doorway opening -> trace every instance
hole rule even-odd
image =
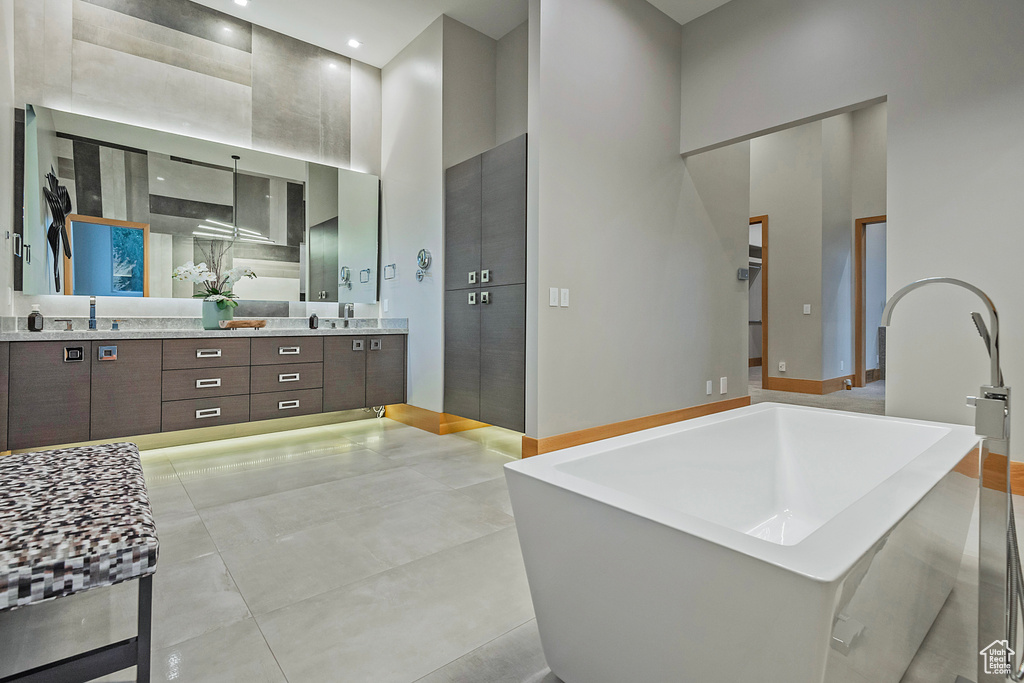
[[[749,272],[748,290],[749,294],[748,339],[748,366],[750,370],[750,382],[760,384],[761,388],[769,388],[768,384],[770,380],[764,370],[768,360],[767,306],[768,288],[767,279],[768,215],[763,215],[749,218],[748,262]]]
[[[856,219],[854,228],[855,370],[853,383],[855,387],[865,387],[870,383],[885,379],[885,328],[881,326],[881,317],[886,299],[886,241],[887,219],[885,215]]]

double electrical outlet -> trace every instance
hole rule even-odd
[[[721,377],[720,380],[719,391],[720,395],[725,395],[727,392],[727,377]],[[708,380],[706,384],[706,392],[709,396],[713,394],[713,380]]]

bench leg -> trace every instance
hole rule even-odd
[[[150,683],[151,647],[152,607],[153,579],[152,575],[146,575],[139,580],[138,621],[137,652],[137,683]]]

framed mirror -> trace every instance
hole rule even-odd
[[[377,302],[380,180],[375,176],[301,160],[31,105],[26,111],[25,144],[26,243],[31,244],[37,258],[25,264],[24,293],[191,298],[197,290],[191,282],[171,279],[173,270],[190,262],[200,264],[211,251],[224,252],[222,268],[248,267],[258,276],[237,281],[233,291],[242,300],[265,302]],[[71,198],[73,216],[68,221],[72,255],[64,265],[65,278],[58,292],[52,276],[54,257],[45,240],[48,223],[47,207],[40,199],[45,175],[51,168]]]

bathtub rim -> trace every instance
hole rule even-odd
[[[778,403],[760,403],[711,415],[640,431],[512,462],[505,465],[506,478],[525,476],[704,540],[821,583],[831,583],[841,580],[863,555],[878,543],[948,474],[978,445],[980,440],[971,426],[896,417],[873,415]],[[947,433],[888,478],[862,495],[798,543],[786,546],[763,540],[713,522],[593,482],[557,469],[558,465],[655,439],[776,409],[796,410],[870,420],[879,420],[947,429]],[[513,510],[516,497],[512,494]]]

